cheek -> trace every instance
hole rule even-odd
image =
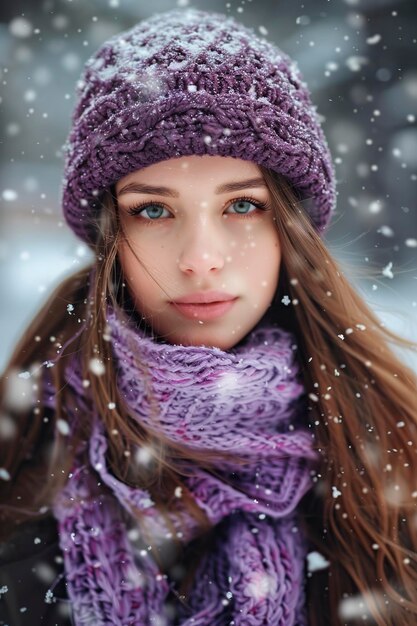
[[[154,255],[149,252],[146,245],[145,247],[142,243],[139,247],[138,243],[132,239],[127,243],[121,243],[118,253],[119,260],[126,277],[129,274],[138,275],[143,273],[145,267],[151,269]]]
[[[126,245],[122,245],[118,252],[118,257],[125,281],[132,296],[136,297],[145,290],[147,281],[146,278],[147,274],[142,264],[142,260],[136,257],[135,253]]]
[[[278,288],[280,272],[281,260],[281,252],[280,247],[278,243],[276,243],[273,248],[270,258],[267,262],[269,269],[267,279],[269,284],[268,284],[267,288],[270,298],[274,297],[275,294]]]
[[[151,246],[148,248],[141,246],[140,255],[136,246],[131,248],[126,244],[121,244],[118,253],[118,257],[124,277],[126,283],[131,294],[134,298],[137,304],[142,307],[148,301],[160,298],[161,290],[165,291],[172,282],[173,278],[170,269],[172,265],[167,257],[167,247],[159,247],[155,254],[155,248]]]
[[[128,265],[132,268],[136,264],[151,269],[159,267],[171,261],[174,246],[160,241],[155,236],[154,238],[143,236],[139,237],[131,237],[128,242],[121,242],[118,254],[122,264]]]
[[[267,282],[269,286],[272,282],[276,285],[278,279],[281,256],[280,244],[276,237],[272,235],[257,242],[255,247],[251,248],[251,252],[248,256],[248,263],[252,276],[256,276],[259,281]]]

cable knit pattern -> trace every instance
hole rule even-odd
[[[296,506],[311,485],[311,472],[316,460],[310,433],[303,426],[303,389],[298,380],[292,336],[277,328],[258,327],[239,345],[227,352],[215,348],[173,345],[155,342],[109,311],[108,324],[118,371],[118,388],[132,415],[149,431],[185,447],[203,452],[221,451],[238,455],[244,463],[226,458],[215,460],[213,470],[208,471],[185,459],[185,485],[214,527],[214,545],[200,562],[191,591],[186,602],[177,601],[175,581],[159,569],[151,551],[165,551],[174,531],[185,546],[197,536],[197,523],[187,510],[180,493],[175,494],[167,515],[161,513],[146,490],[122,483],[110,472],[106,457],[108,445],[102,422],[95,416],[89,448],[90,465],[76,465],[64,490],[56,501],[54,511],[59,523],[61,547],[64,553],[69,593],[77,626],[95,625],[146,626],[150,624],[192,626],[234,625],[306,626],[303,585],[306,544],[297,524]],[[128,527],[127,520],[134,507],[142,513],[141,532]],[[77,370],[74,366],[67,374],[68,381],[80,394],[82,387]]]
[[[94,214],[99,208],[101,192],[128,173],[172,157],[207,154],[233,157],[251,161],[280,173],[299,191],[318,230],[325,229],[335,202],[335,179],[329,150],[307,87],[293,61],[278,48],[228,16],[192,9],[160,13],[107,41],[87,63],[78,87],[78,99],[73,116],[73,125],[66,147],[66,166],[63,190],[63,205],[66,219],[76,234],[87,241],[95,241]]]

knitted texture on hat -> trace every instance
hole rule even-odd
[[[162,571],[158,565],[171,552],[173,532],[186,547],[197,535],[197,523],[184,504],[181,489],[174,492],[165,515],[161,513],[146,490],[120,482],[110,471],[106,457],[108,442],[102,423],[96,416],[89,446],[89,462],[79,461],[53,509],[59,523],[60,542],[64,555],[67,582],[76,626],[135,625],[227,626],[233,624],[305,626],[304,566],[307,544],[298,525],[297,505],[311,485],[311,471],[316,459],[310,434],[302,425],[303,394],[294,360],[293,337],[279,329],[257,328],[244,344],[227,352],[215,348],[184,346],[155,343],[110,314],[109,323],[118,373],[118,388],[132,415],[144,428],[186,448],[205,452],[221,451],[238,455],[245,463],[221,458],[209,472],[185,457],[185,486],[213,526],[213,542],[199,564],[192,587],[185,601],[179,601],[174,573],[182,566],[177,562]],[[76,366],[67,372],[68,381],[81,395],[86,392]],[[139,475],[152,456],[152,450],[139,449],[131,463],[137,463]],[[140,528],[127,522],[133,508],[142,512]]]
[[[73,117],[73,124],[66,148],[66,164],[63,189],[63,206],[66,219],[76,234],[86,241],[94,241],[96,237],[94,223],[102,192],[128,173],[166,159],[188,155],[217,155],[248,160],[281,173],[300,194],[318,231],[326,227],[335,203],[334,174],[330,154],[307,88],[294,62],[274,45],[256,36],[253,31],[224,15],[191,9],[158,14],[106,42],[88,62],[78,88],[78,100]]]

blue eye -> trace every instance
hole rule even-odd
[[[140,215],[144,219],[150,221],[155,221],[162,217],[169,217],[169,213],[163,206],[156,204],[147,204],[132,208],[128,210],[128,213],[135,216]],[[168,215],[163,215],[164,210]]]
[[[257,209],[257,205],[256,205],[252,202],[248,200],[241,199],[232,203],[229,207],[235,207],[236,209],[236,213],[238,214],[245,215],[248,213],[252,212],[251,207],[255,210]]]

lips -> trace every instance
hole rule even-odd
[[[237,297],[225,292],[211,290],[213,291],[198,292],[192,293],[177,299],[174,302],[174,304],[207,304],[219,302],[223,302],[233,300]]]
[[[224,292],[213,292],[201,292],[185,296],[171,303],[183,316],[189,319],[193,319],[199,321],[209,321],[220,317],[228,312],[234,305],[238,298]]]

